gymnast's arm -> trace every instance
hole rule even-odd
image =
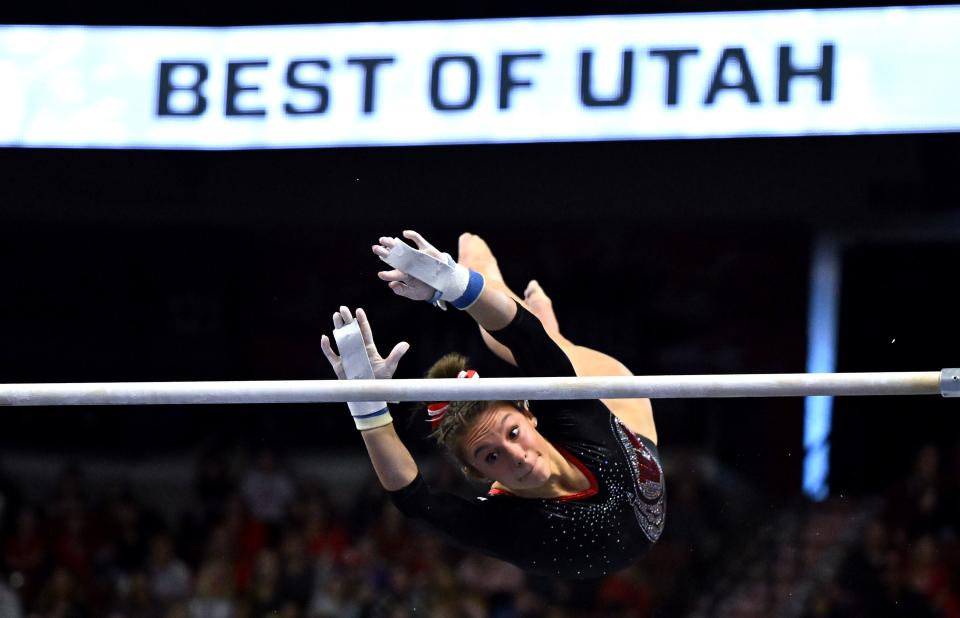
[[[379,278],[387,282],[392,291],[398,295],[415,300],[436,301],[440,294],[437,288],[448,288],[440,291],[450,295],[449,301],[455,306],[464,310],[487,332],[510,349],[520,369],[530,376],[575,376],[576,372],[565,353],[546,333],[538,319],[517,303],[515,299],[495,287],[483,285],[483,278],[477,273],[469,272],[462,265],[444,266],[461,270],[459,274],[448,274],[446,279],[425,282],[397,267],[405,260],[412,265],[416,261],[409,258],[412,253],[426,254],[441,264],[452,261],[449,255],[442,253],[415,231],[407,230],[402,235],[416,244],[416,251],[397,238],[382,237],[372,251],[387,263],[395,266],[394,270],[378,272]],[[427,274],[436,275],[437,266],[424,269]],[[457,294],[463,294],[459,300],[468,299],[461,304],[456,299]],[[449,284],[459,279],[459,286]]]
[[[483,277],[459,265],[454,264],[450,256],[438,250],[415,231],[405,230],[402,235],[416,244],[416,251],[399,238],[381,237],[378,244],[373,246],[373,252],[384,261],[394,266],[394,270],[378,272],[378,277],[387,283],[391,290],[398,295],[409,299],[435,302],[441,298],[466,311],[486,330],[499,330],[508,325],[517,313],[514,300],[501,291],[483,285]],[[434,276],[436,280],[426,281],[416,278],[420,275],[399,267],[404,260],[412,267],[417,260],[412,259],[413,254],[423,254],[436,261],[431,265],[427,259],[424,274]],[[462,299],[470,298],[461,305],[441,293],[437,288],[449,286],[458,292],[447,290],[445,294],[462,295]]]
[[[379,480],[384,489],[388,491],[396,491],[408,486],[418,477],[419,471],[414,459],[397,434],[392,422],[391,423],[383,426],[361,432],[370,459]]]
[[[336,337],[339,332],[338,343],[340,355],[334,352],[327,334],[321,337],[321,349],[337,375],[338,379],[363,378],[390,379],[394,373],[401,357],[410,347],[406,342],[398,343],[386,358],[381,357],[373,340],[372,331],[365,313],[362,309],[356,309],[356,322],[347,307],[342,307],[333,317]],[[412,456],[397,435],[386,402],[363,403],[359,404],[351,402],[348,406],[364,441],[373,466],[382,485],[387,491],[394,491],[410,485],[418,475],[418,468]],[[366,376],[362,366],[358,369],[356,363],[367,360]],[[349,327],[353,327],[352,336],[344,333],[349,331]]]
[[[512,323],[517,315],[519,306],[515,300],[500,290],[489,286],[485,286],[476,301],[465,310],[481,327],[489,332],[502,330]]]

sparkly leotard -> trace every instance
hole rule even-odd
[[[628,430],[599,400],[530,401],[530,409],[537,418],[539,432],[588,478],[591,487],[579,493],[552,499],[527,499],[492,490],[487,495],[469,499],[430,488],[420,475],[407,487],[389,493],[395,504],[406,515],[422,519],[460,545],[500,558],[532,573],[561,577],[583,578],[600,576],[626,567],[643,555],[662,533],[665,514],[665,484],[657,448],[651,441]],[[575,370],[566,355],[547,335],[539,321],[518,304],[518,314],[508,327],[490,334],[510,349],[520,369],[530,376],[573,376]]]

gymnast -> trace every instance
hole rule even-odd
[[[411,454],[398,437],[385,402],[350,402],[349,406],[379,480],[401,513],[424,521],[460,545],[502,559],[531,573],[566,578],[596,577],[624,568],[639,559],[662,534],[665,514],[665,488],[651,406],[648,399],[438,402],[427,406],[435,439],[459,462],[466,476],[491,483],[486,494],[469,499],[431,488],[423,479]],[[570,342],[561,335],[551,302],[536,281],[531,281],[521,299],[507,287],[486,241],[472,233],[460,236],[458,261],[436,249],[415,231],[404,231],[403,236],[415,243],[416,249],[399,238],[382,237],[372,251],[393,268],[377,274],[400,297],[464,309],[478,324],[484,341],[495,354],[529,376],[632,375],[621,363],[602,353]],[[390,379],[409,345],[401,341],[384,359],[377,350],[365,311],[343,307],[333,317],[338,354],[325,334],[320,346],[339,378]],[[429,370],[426,377],[478,379],[461,355],[447,354]]]

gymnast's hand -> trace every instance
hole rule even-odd
[[[376,379],[390,379],[395,372],[402,356],[409,350],[410,346],[408,342],[401,342],[396,345],[386,358],[382,357],[376,347],[369,322],[363,309],[359,308],[356,311],[356,316],[364,346]],[[328,361],[339,379],[346,379],[341,357],[333,351],[330,338],[324,334],[321,338],[321,348]],[[341,306],[339,311],[333,314],[333,323],[335,328],[340,328],[354,320],[349,309],[345,306]]]
[[[404,272],[394,269],[394,270],[378,272],[378,277],[382,280],[388,282],[388,287],[396,294],[409,299],[421,301],[429,301],[436,293],[435,288]],[[441,252],[424,239],[418,232],[407,230],[402,233],[405,238],[412,240],[417,246],[416,250],[444,262],[448,259],[449,255]],[[399,244],[406,244],[403,240],[392,237],[380,237],[378,245],[373,246],[373,252],[382,259],[386,258],[392,249]]]

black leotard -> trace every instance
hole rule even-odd
[[[586,475],[591,487],[577,494],[551,499],[526,499],[492,489],[487,495],[468,499],[430,488],[420,475],[408,486],[389,494],[402,513],[424,520],[459,544],[506,561],[535,574],[577,578],[595,577],[626,567],[643,555],[662,533],[665,513],[665,489],[663,472],[656,446],[649,440],[630,431],[599,400],[570,400],[562,401],[530,401],[530,409],[538,420],[537,430]],[[523,373],[536,376],[575,376],[573,366],[561,348],[547,335],[539,321],[518,304],[518,314],[508,327],[490,334],[509,348]]]

